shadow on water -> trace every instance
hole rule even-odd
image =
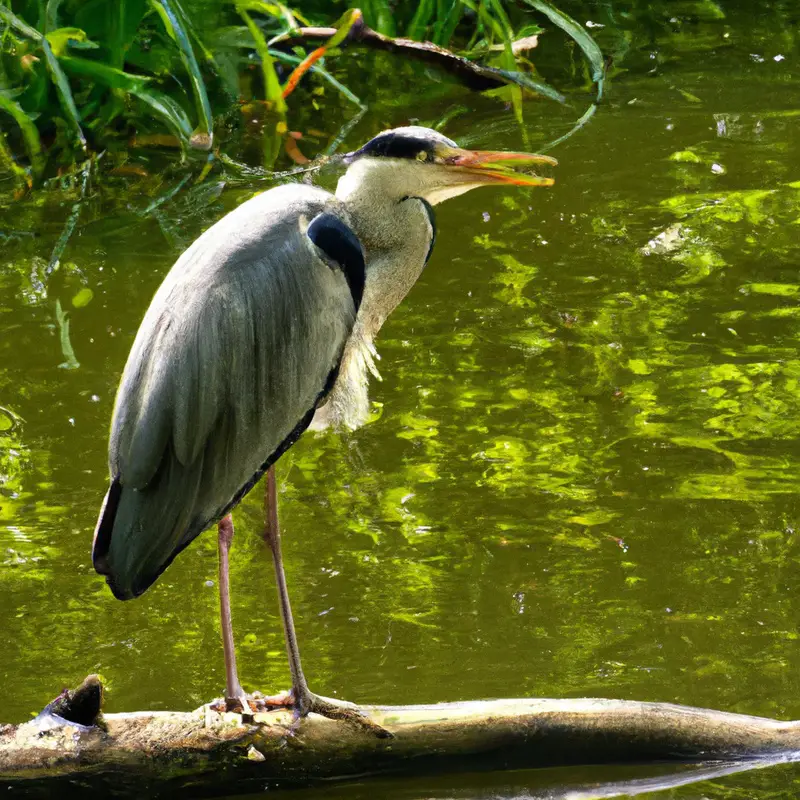
[[[323,796],[330,799],[367,800],[378,797],[390,800],[523,800],[602,800],[606,798],[650,796],[658,792],[660,797],[717,799],[735,796],[758,796],[756,792],[780,781],[787,786],[800,779],[794,756],[754,761],[726,762],[682,766],[662,765],[613,766],[511,771],[499,772],[452,774],[422,778],[392,778],[332,783],[306,790],[281,791],[279,786],[268,786],[270,796],[298,800]],[[725,778],[739,774],[737,788]]]

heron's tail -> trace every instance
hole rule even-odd
[[[121,485],[119,478],[113,479],[101,509],[94,536],[92,558],[95,570],[104,576],[115,597],[122,600],[133,599],[146,591],[169,565],[178,553],[194,539],[206,525],[191,524],[193,502],[182,505],[175,502],[171,477],[167,475],[155,485],[139,490]]]

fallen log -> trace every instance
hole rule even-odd
[[[594,699],[530,699],[478,701],[429,705],[358,707],[366,717],[392,734],[392,738],[379,738],[363,727],[314,715],[294,724],[290,710],[281,709],[247,715],[214,711],[209,704],[191,712],[145,712],[101,714],[102,688],[97,676],[89,676],[75,691],[63,693],[30,722],[0,727],[0,784],[32,796],[67,796],[72,789],[83,796],[143,796],[145,792],[206,794],[257,791],[268,785],[302,785],[325,779],[383,774],[418,774],[426,771],[500,769],[607,763],[728,761],[791,760],[800,753],[800,722],[790,722],[670,704]]]

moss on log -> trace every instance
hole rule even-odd
[[[289,710],[275,710],[244,717],[234,713],[218,713],[206,705],[192,712],[101,713],[102,688],[96,676],[89,676],[77,690],[63,693],[31,722],[0,727],[0,781],[31,796],[78,791],[84,796],[142,796],[146,786],[172,793],[230,794],[261,789],[266,783],[307,784],[317,780],[380,773],[407,774],[446,770],[539,767],[561,765],[666,761],[687,762],[718,760],[774,760],[800,751],[800,722],[788,722],[676,705],[595,699],[518,699],[406,706],[364,706],[360,711],[394,735],[384,740],[355,725],[314,715],[294,724]]]

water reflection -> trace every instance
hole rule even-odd
[[[742,17],[699,22],[693,34],[656,42],[657,60],[639,31],[629,74],[616,76],[609,101],[586,130],[559,148],[558,184],[549,193],[468,195],[440,209],[438,246],[420,283],[381,333],[383,383],[372,386],[376,422],[353,435],[305,437],[280,463],[287,569],[307,671],[314,690],[363,702],[421,702],[507,696],[605,696],[688,703],[783,718],[800,717],[797,634],[799,433],[798,279],[800,199],[793,44],[780,40],[785,61],[749,59],[773,46],[763,27]],[[79,187],[3,206],[0,302],[0,598],[5,646],[0,673],[9,690],[3,713],[12,722],[40,709],[58,688],[99,670],[109,683],[109,710],[194,707],[219,693],[224,683],[217,628],[214,537],[201,537],[141,601],[115,602],[88,563],[91,532],[105,483],[105,437],[118,376],[148,300],[178,253],[197,233],[264,183],[225,185],[214,179],[167,196],[186,175],[175,167],[145,179],[105,178],[88,197],[59,269],[44,274]],[[254,494],[240,509],[233,558],[234,619],[245,686],[274,692],[288,681],[268,559],[260,544],[261,500]],[[433,123],[457,102],[472,104],[444,130],[477,146],[518,147],[518,133],[496,101],[439,88],[430,100],[410,95],[408,105],[375,106],[348,140],[352,145],[411,115]],[[746,796],[786,793],[795,773],[782,769],[741,780]],[[562,133],[571,118],[530,105],[532,143]],[[69,340],[80,368],[67,371],[55,301],[69,314]],[[631,36],[608,23],[608,36]],[[464,797],[480,782],[469,777]]]

